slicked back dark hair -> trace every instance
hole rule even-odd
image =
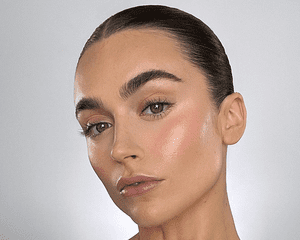
[[[234,92],[232,74],[230,64],[224,49],[220,41],[210,28],[200,20],[192,15],[178,9],[159,5],[145,5],[126,9],[112,16],[102,23],[93,33],[86,43],[79,58],[80,59],[88,48],[95,43],[110,36],[115,33],[126,30],[133,29],[151,29],[162,30],[172,37],[179,44],[182,54],[195,66],[199,68],[206,78],[209,92],[212,100],[216,107],[218,108],[226,96]]]

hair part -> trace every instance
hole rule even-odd
[[[145,5],[131,8],[122,11],[110,17],[99,26],[95,30],[91,36],[87,41],[79,57],[78,64],[85,51],[95,43],[107,38],[113,34],[124,30],[135,29],[152,29],[161,30],[168,34],[179,44],[182,54],[205,75],[207,81],[208,89],[211,98],[216,107],[219,108],[222,102],[226,97],[234,92],[232,73],[228,58],[220,41],[211,29],[200,20],[192,15],[178,9],[159,5]]]

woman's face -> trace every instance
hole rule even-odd
[[[114,34],[106,39],[91,46],[82,57],[76,73],[75,88],[75,102],[77,106],[77,118],[86,135],[90,162],[93,168],[105,186],[114,203],[141,226],[154,226],[159,225],[183,213],[192,206],[201,202],[217,182],[224,166],[222,140],[217,127],[217,114],[212,105],[203,74],[181,55],[175,42],[160,31],[148,30],[127,30]],[[127,186],[127,190],[120,193],[119,178],[130,178],[137,176],[149,176],[155,179],[154,183],[143,188],[136,186]],[[124,95],[124,84],[137,80],[142,80],[136,86]]]

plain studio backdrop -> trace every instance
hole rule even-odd
[[[300,152],[299,148],[300,132],[299,82],[300,72],[300,2],[295,0],[270,1],[242,1],[238,0],[196,1],[136,1],[98,0],[82,1],[60,0],[2,0],[0,4],[0,77],[1,81],[0,96],[1,151],[0,184],[0,239],[23,240],[70,239],[74,240],[113,239],[128,239],[137,232],[137,226],[113,204],[106,191],[89,164],[85,139],[78,134],[80,127],[74,117],[73,92],[74,74],[77,60],[85,42],[97,26],[111,15],[123,9],[143,4],[161,4],[176,7],[192,14],[204,21],[217,35],[225,47],[233,70],[235,90],[243,94],[248,112],[247,128],[243,137],[239,143],[229,147],[227,176],[229,197],[238,232],[242,240],[285,239],[300,239],[300,183],[299,179],[300,165]]]

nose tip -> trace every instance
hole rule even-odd
[[[122,122],[120,121],[115,123],[113,144],[111,151],[111,158],[116,161],[120,163],[120,162],[134,159],[143,159],[144,157],[144,151],[141,145],[141,141],[140,141],[143,136],[138,132],[135,125],[129,122],[126,117],[122,117]]]
[[[125,141],[121,142],[116,142],[113,147],[111,151],[111,158],[116,161],[118,162],[122,162],[129,159],[142,159],[144,155],[142,149],[136,144],[131,141]]]
[[[137,155],[135,154],[131,154],[127,152],[123,151],[118,151],[112,150],[111,153],[111,158],[116,161],[119,162],[121,162],[127,159],[137,159]]]
[[[121,163],[122,162],[126,160],[127,159],[131,159],[129,158],[133,159],[136,159],[138,157],[136,155],[132,155],[128,156],[121,158],[123,157],[120,158],[116,157],[112,155],[113,156],[111,156],[113,160]]]

